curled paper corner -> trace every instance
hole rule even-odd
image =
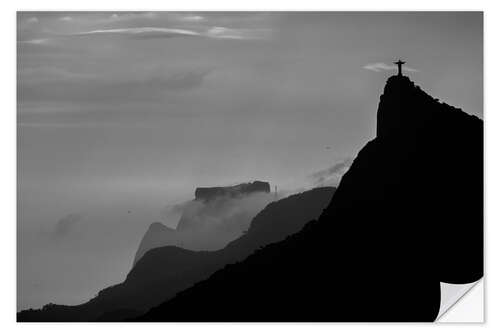
[[[478,323],[484,322],[483,307],[483,301],[484,283],[482,278],[481,280],[466,284],[451,284],[441,282],[441,301],[440,310],[436,320],[436,322],[443,323],[457,323],[461,322]]]

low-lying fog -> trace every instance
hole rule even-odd
[[[102,288],[123,280],[131,266],[132,260],[140,240],[150,223],[159,220],[161,211],[168,200],[167,196],[127,195],[120,193],[93,193],[81,197],[76,193],[57,196],[44,194],[31,189],[29,193],[23,193],[21,188],[18,216],[18,309],[41,306],[49,302],[64,304],[77,304],[92,297]],[[168,225],[174,221],[163,221]]]

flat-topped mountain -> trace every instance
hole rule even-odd
[[[199,200],[208,201],[216,199],[222,197],[234,197],[247,194],[260,192],[269,193],[270,191],[270,185],[268,182],[258,181],[253,181],[255,182],[244,183],[232,186],[220,187],[200,187],[196,188],[195,193],[195,200]]]
[[[329,205],[318,219],[310,222],[299,232],[280,242],[271,244],[256,252],[241,262],[229,265],[135,320],[142,321],[434,321],[440,309],[440,282],[469,283],[483,277],[483,120],[436,100],[424,92],[406,77],[396,75],[388,80],[380,100],[377,116],[377,136],[363,147],[342,179]]]

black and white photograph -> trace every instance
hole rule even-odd
[[[485,182],[483,74],[484,12],[476,10],[452,11],[168,11],[162,10],[118,11],[18,10],[15,14],[16,110],[4,110],[16,115],[16,209],[15,226],[16,322],[96,322],[239,323],[382,323],[483,322]],[[475,296],[462,316],[452,310]]]

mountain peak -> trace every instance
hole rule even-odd
[[[163,223],[159,222],[155,222],[151,223],[148,229],[148,231],[155,232],[153,231],[164,230],[175,231],[175,229],[165,226]]]
[[[408,77],[402,76],[390,76],[385,86],[384,91],[380,98],[377,115],[377,137],[384,137],[390,135],[400,135],[411,134],[423,129],[429,125],[429,121],[432,121],[442,117],[442,113],[448,111],[461,111],[461,110],[442,102],[426,93]]]

